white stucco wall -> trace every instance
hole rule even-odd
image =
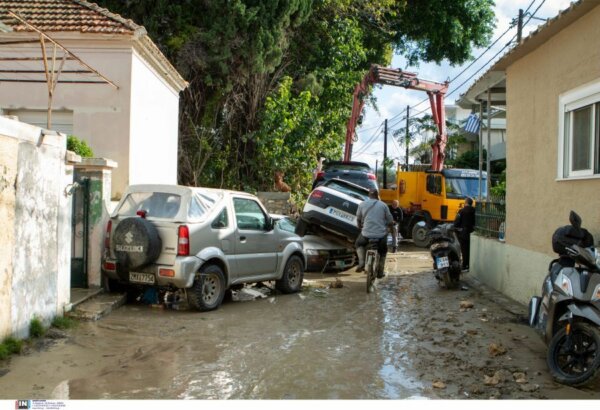
[[[548,266],[553,257],[545,254],[510,245],[494,239],[485,238],[475,234],[471,235],[470,268],[469,275],[473,275],[480,281],[519,302],[527,304],[532,296],[540,294],[543,280],[547,273]]]
[[[160,183],[173,184],[177,183],[177,157],[178,133],[179,97],[147,64],[144,60],[134,53],[132,60],[131,102],[130,145],[130,157],[129,168],[130,184],[145,183]]]
[[[18,337],[27,337],[31,320],[36,316],[48,323],[54,317],[62,314],[65,305],[69,299],[70,269],[69,253],[70,249],[70,200],[64,196],[64,188],[72,179],[72,174],[68,173],[65,165],[66,147],[66,136],[59,134],[41,136],[41,128],[0,117],[0,163],[6,184],[2,182],[0,213],[8,219],[2,218],[0,264],[2,268],[0,278],[0,338],[12,334]]]

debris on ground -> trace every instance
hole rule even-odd
[[[488,348],[489,355],[493,357],[504,355],[507,351],[507,349],[501,344],[491,343]]]
[[[532,384],[526,383],[528,384],[521,384],[520,387],[522,391],[530,393],[538,390],[540,386],[537,384]]]
[[[437,389],[444,389],[446,388],[446,384],[444,382],[440,381],[437,381],[433,383],[432,386],[433,387]]]
[[[474,303],[472,301],[464,300],[460,302],[460,309],[470,309],[474,307]]]
[[[495,376],[497,375],[492,376],[484,375],[484,384],[488,386],[494,386],[500,383],[500,380]]]
[[[514,381],[519,384],[523,384],[527,383],[527,379],[525,373],[521,372],[514,372],[513,375]]]
[[[338,289],[339,288],[343,288],[343,282],[338,278],[336,278],[336,280],[330,284],[330,288]]]

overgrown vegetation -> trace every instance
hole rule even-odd
[[[34,338],[38,338],[44,335],[45,333],[45,329],[43,325],[43,324],[39,318],[36,317],[31,320],[29,328],[29,333],[30,337]]]
[[[21,353],[23,346],[23,341],[15,339],[11,337],[7,337],[0,345],[0,360],[6,359],[13,354],[17,354]]]
[[[73,135],[69,135],[67,138],[67,150],[72,151],[83,158],[90,158],[94,156],[93,151],[86,142],[80,139]]]
[[[319,153],[330,158],[339,158],[342,154],[346,122],[350,113],[354,86],[361,80],[372,64],[389,65],[393,53],[403,54],[410,62],[448,60],[454,64],[461,64],[470,57],[472,49],[487,44],[492,33],[494,21],[493,0],[472,0],[459,2],[440,0],[382,0],[360,1],[336,0],[232,0],[225,3],[203,0],[149,0],[141,1],[99,0],[99,4],[144,26],[154,40],[190,84],[182,95],[180,120],[179,183],[223,187],[253,191],[271,189],[274,170],[283,171],[294,192],[304,195],[310,187],[310,177]]]
[[[78,322],[75,320],[71,318],[64,316],[62,317],[58,316],[53,319],[53,320],[51,324],[53,327],[64,330],[69,329],[70,329],[76,326]]]

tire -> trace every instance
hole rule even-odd
[[[300,218],[299,218],[296,224],[295,233],[300,236],[302,237],[306,235],[308,227],[308,223]]]
[[[442,275],[443,282],[446,289],[454,289],[458,288],[459,282],[458,278],[454,275],[451,273],[449,269],[445,269]]]
[[[186,291],[188,303],[193,310],[202,311],[209,311],[217,309],[222,304],[226,289],[225,275],[220,267],[216,265],[208,265],[201,268],[195,279],[191,288]]]
[[[110,278],[106,275],[102,273],[102,288],[103,288],[105,292],[126,292],[127,290],[127,286],[119,282],[118,280]]]
[[[286,294],[293,293],[300,291],[302,286],[304,271],[303,261],[298,255],[291,255],[285,266],[283,274],[281,279],[276,281],[276,289]]]
[[[144,218],[136,217],[131,217],[120,221],[115,230],[112,240],[116,257],[121,266],[131,270],[145,266],[155,261],[160,255],[162,248],[162,242],[157,230],[153,224]]]
[[[366,290],[368,294],[374,291],[374,284],[376,276],[378,262],[378,258],[376,253],[373,257],[367,252],[366,258],[367,260],[365,264],[366,266],[367,279],[366,282]]]
[[[583,322],[576,322],[572,325],[571,332],[571,339],[573,346],[570,348],[566,346],[567,339],[565,327],[558,331],[553,337],[548,348],[547,361],[548,366],[553,377],[559,383],[575,387],[584,385],[592,382],[598,376],[600,369],[600,330],[596,326]]]
[[[427,238],[427,234],[430,230],[425,226],[419,224],[415,224],[412,229],[412,237],[413,241],[416,246],[424,248],[429,246],[429,239]]]

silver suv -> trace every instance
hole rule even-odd
[[[172,290],[183,289],[190,307],[196,310],[205,311],[216,309],[221,303],[227,288],[246,283],[275,280],[277,289],[285,293],[293,293],[301,289],[306,264],[301,238],[294,234],[278,228],[257,198],[247,193],[215,189],[186,187],[174,185],[133,185],[128,188],[107,224],[102,265],[105,283],[109,287],[121,284],[151,286]]]

